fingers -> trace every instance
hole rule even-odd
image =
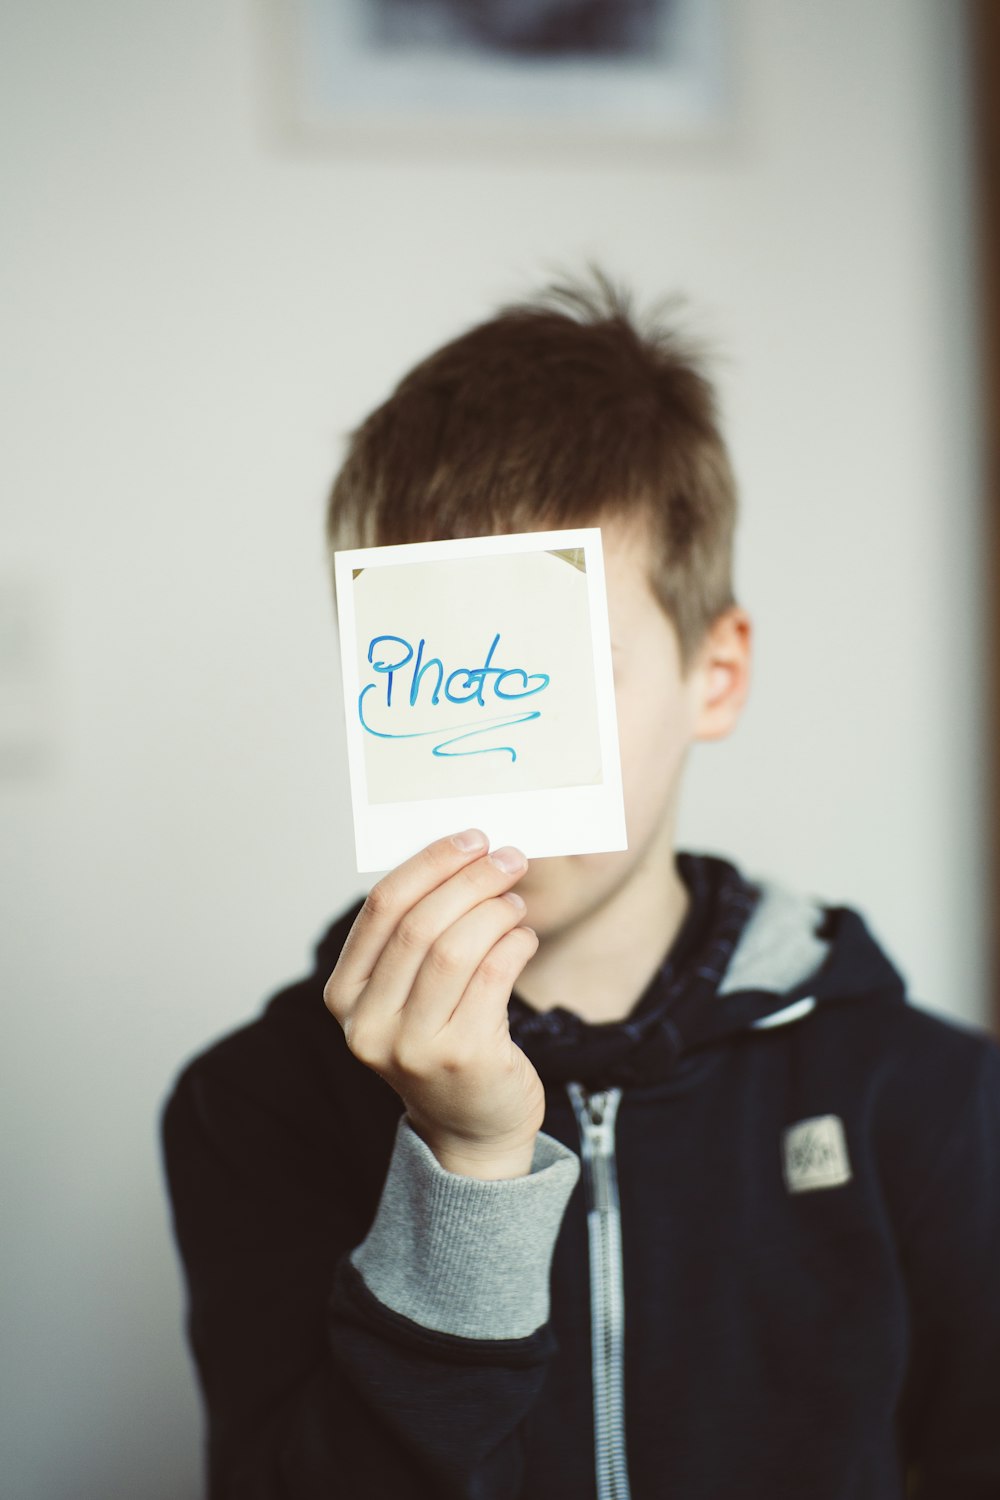
[[[372,889],[348,936],[334,972],[324,994],[328,1005],[337,1015],[339,1006],[351,1004],[368,980],[380,955],[403,915],[432,890],[483,854],[488,846],[488,838],[479,830],[471,829],[430,845],[386,875]]]
[[[522,971],[538,949],[539,941],[536,933],[529,927],[518,926],[505,934],[488,952],[472,974],[459,1003],[447,1021],[449,1049],[460,1057],[477,1053],[485,1041],[507,1026],[507,1003]]]
[[[497,1018],[505,1012],[513,981],[537,946],[535,935],[524,929],[521,940],[508,944],[507,939],[519,926],[525,914],[525,902],[513,891],[481,903],[448,927],[432,945],[410,989],[408,998],[399,1019],[397,1049],[422,1048],[440,1034],[460,1006],[477,974],[489,992]]]
[[[476,924],[462,930],[474,935],[470,961],[466,961],[466,949],[453,930],[479,906],[503,896],[527,868],[527,861],[519,851],[503,848],[464,867],[402,915],[377,960],[365,990],[364,1005],[399,1010],[426,962],[443,977],[465,967],[462,988],[486,949],[476,947]],[[501,912],[511,916],[510,903],[505,902],[502,908],[494,908],[494,918]],[[523,916],[523,907],[513,920],[512,925]],[[493,933],[493,941],[500,935],[500,930]]]
[[[512,987],[537,948],[536,933],[521,926],[526,903],[511,889],[528,868],[521,851],[505,848],[488,855],[486,836],[472,829],[468,834],[438,841],[379,881],[359,914],[324,992],[325,1003],[342,1026],[350,1052],[396,1090],[415,1119],[443,1150],[449,1140],[506,1142],[537,1133],[544,1110],[544,1089],[536,1071],[510,1039],[505,1012]]]
[[[501,895],[522,876],[528,865],[520,851],[504,848],[484,856],[489,841],[477,830],[432,844],[377,883],[358,916],[323,994],[327,1006],[343,1025],[362,996],[365,1008],[384,1017],[400,1010],[431,948],[454,923],[481,903]]]
[[[522,920],[525,903],[507,901],[505,887],[512,885],[528,865],[517,851],[500,850],[467,866],[405,913],[386,943],[369,978],[353,1001],[337,1013],[353,1051],[391,1036],[407,1012],[416,986],[421,981],[420,994],[430,996],[431,1014],[424,1021],[424,1031],[438,1029],[458,1004],[471,975],[498,938]]]

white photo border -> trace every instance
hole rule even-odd
[[[334,562],[348,759],[358,872],[371,874],[392,868],[434,840],[471,826],[481,827],[495,847],[513,843],[529,858],[617,851],[627,849],[612,658],[600,527],[587,527],[336,551]],[[368,801],[363,736],[357,713],[359,686],[352,583],[357,570],[433,561],[581,549],[585,560],[603,780],[598,785],[373,804]]]

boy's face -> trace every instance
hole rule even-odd
[[[643,528],[616,518],[601,521],[605,564],[628,843],[627,851],[533,860],[517,888],[527,903],[526,919],[543,939],[560,935],[612,903],[631,907],[661,900],[663,877],[674,878],[674,832],[681,777],[689,746],[697,739],[722,738],[734,725],[748,689],[750,621],[743,610],[733,607],[713,626],[686,678],[681,676],[679,643],[675,630],[652,591],[648,576],[650,546]]]

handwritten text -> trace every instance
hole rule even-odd
[[[537,708],[511,715],[509,711],[486,719],[478,718],[427,730],[378,729],[370,722],[371,712],[378,705],[398,724],[401,711],[443,704],[487,706],[488,701],[503,704],[534,696],[546,690],[551,678],[544,672],[529,673],[520,667],[502,667],[494,661],[501,639],[497,631],[480,666],[459,666],[447,673],[441,656],[425,656],[426,642],[422,637],[415,647],[403,637],[389,634],[372,637],[366,657],[375,675],[384,683],[384,698],[378,680],[368,682],[359,693],[358,707],[360,722],[367,732],[382,739],[404,739],[439,736],[443,731],[447,737],[432,748],[436,757],[499,753],[509,754],[512,762],[518,758],[513,745],[478,746],[461,750],[453,748],[459,743],[542,716]]]

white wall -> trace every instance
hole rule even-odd
[[[180,1060],[255,1011],[268,991],[303,969],[312,939],[354,890],[320,514],[343,434],[416,356],[538,281],[550,264],[596,256],[648,296],[679,287],[727,359],[719,370],[744,499],[737,584],[758,625],[754,696],[736,737],[695,753],[680,840],[864,910],[925,1003],[970,1019],[985,1014],[978,689],[985,652],[974,631],[978,587],[963,87],[954,7],[916,0],[747,0],[737,9],[739,120],[731,140],[656,154],[295,154],[272,133],[259,86],[267,55],[264,0],[178,0],[167,6],[112,0],[16,0],[5,7],[0,45],[5,266],[2,573],[24,632],[7,651],[42,758],[3,780],[6,1246],[5,1482],[21,1500],[172,1499],[197,1493],[198,1411],[181,1337],[181,1297],[159,1177],[155,1114]]]

